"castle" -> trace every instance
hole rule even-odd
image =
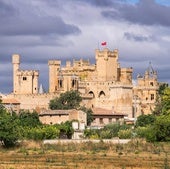
[[[12,56],[13,70],[13,92],[6,97],[16,99],[20,104],[20,109],[38,110],[43,109],[48,109],[49,101],[54,98],[59,96],[61,93],[72,90],[76,90],[80,92],[83,99],[81,104],[91,108],[101,108],[107,110],[111,110],[115,113],[121,113],[125,114],[130,118],[135,118],[142,114],[146,114],[150,113],[154,108],[154,104],[156,100],[156,96],[159,85],[157,78],[157,74],[150,64],[148,68],[143,76],[138,75],[137,79],[137,83],[135,86],[132,82],[132,78],[133,68],[122,68],[118,62],[119,56],[118,50],[116,49],[112,51],[107,48],[105,48],[102,50],[97,49],[95,52],[95,56],[96,64],[90,64],[89,60],[81,60],[66,61],[65,67],[60,65],[62,65],[60,60],[48,60],[49,70],[49,92],[47,93],[39,92],[39,86],[38,82],[39,76],[39,70],[20,70],[20,57],[17,53]]]

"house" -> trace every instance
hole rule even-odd
[[[2,98],[2,103],[7,110],[10,111],[16,111],[14,112],[19,113],[20,109],[20,102],[17,100],[13,98]]]
[[[118,113],[113,110],[109,110],[101,108],[93,108],[93,114],[94,120],[91,124],[91,128],[92,127],[100,128],[103,127],[108,124],[112,123],[117,122],[123,123],[124,122],[124,118],[128,115],[123,113]]]
[[[67,121],[70,121],[75,120],[79,122],[79,126],[82,128],[83,125],[84,127],[84,129],[87,124],[87,118],[86,113],[80,110],[76,110],[75,109],[71,110],[43,110],[39,113],[39,117],[40,121],[44,124],[59,124],[63,123]]]

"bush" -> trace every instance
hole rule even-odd
[[[154,128],[154,126],[149,126],[149,125],[145,127],[139,127],[135,129],[135,131],[137,135],[137,137],[141,138],[145,138],[147,141],[152,142],[156,141],[156,132]]]
[[[25,138],[27,139],[36,140],[51,139],[58,138],[59,136],[59,129],[58,129],[54,126],[48,126],[47,124],[47,126],[32,128],[25,128]]]
[[[118,133],[118,137],[121,139],[130,139],[132,137],[132,133],[131,129],[127,129],[125,130],[120,130]]]
[[[143,127],[149,125],[154,124],[155,120],[156,120],[156,116],[152,114],[147,114],[149,115],[140,115],[137,119],[136,123],[136,127],[140,126]]]

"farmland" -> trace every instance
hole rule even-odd
[[[155,144],[146,142],[143,140],[133,140],[126,144],[122,144],[104,143],[102,140],[98,143],[94,143],[91,141],[83,143],[68,143],[49,144],[45,144],[45,145],[41,142],[34,142],[30,141],[24,142],[20,145],[12,149],[8,149],[0,148],[0,168],[3,169],[51,169],[56,168],[73,169],[77,168],[82,169],[119,169],[159,169],[169,169],[170,163],[170,143],[157,143]]]

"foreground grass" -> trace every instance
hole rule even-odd
[[[62,169],[76,169],[74,168],[83,169],[120,169],[170,169],[170,162],[169,164],[170,156],[170,143],[157,143],[159,144],[148,143],[142,140],[133,140],[127,144],[119,144],[103,143],[102,141],[99,143],[94,143],[90,142],[77,144],[74,143],[66,144],[44,145],[40,142],[23,142],[21,145],[14,149],[0,149],[0,168],[3,169],[51,169],[55,168]]]

